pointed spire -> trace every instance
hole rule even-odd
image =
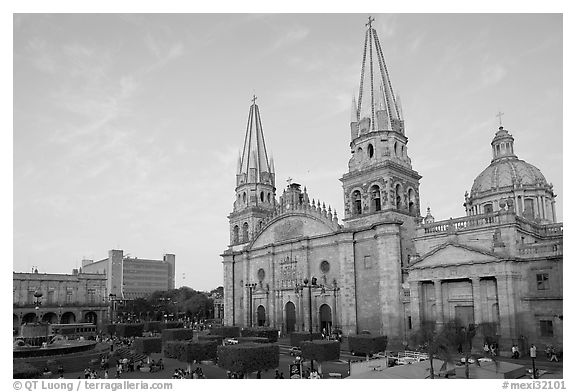
[[[350,121],[352,123],[357,123],[358,121],[358,109],[355,96],[352,97],[351,118]]]
[[[247,174],[247,182],[261,182],[263,177],[261,173],[272,173],[267,154],[260,115],[258,106],[255,102],[257,98],[254,96],[250,107],[245,137],[240,163],[240,174]]]
[[[359,121],[366,117],[370,119],[370,127],[372,130],[376,129],[376,110],[381,105],[386,111],[387,121],[391,124],[397,123],[401,118],[390,80],[387,67],[376,31],[372,26],[374,19],[370,17],[366,33],[365,38],[362,62],[358,104]],[[382,95],[375,91],[375,87],[382,85]],[[403,132],[401,124],[393,130]]]

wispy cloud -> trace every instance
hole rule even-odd
[[[299,25],[291,27],[289,30],[281,32],[281,35],[276,38],[272,45],[272,49],[276,50],[286,46],[293,45],[305,39],[309,34],[309,29]]]

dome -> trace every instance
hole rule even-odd
[[[471,196],[475,196],[481,194],[491,191],[510,189],[514,187],[533,187],[537,186],[542,187],[547,185],[547,181],[538,168],[526,162],[515,157],[508,157],[495,160],[479,175],[475,179],[471,189]]]

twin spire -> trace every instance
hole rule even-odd
[[[354,96],[352,104],[351,123],[359,123],[365,119],[369,119],[369,130],[393,130],[403,133],[403,119],[398,97],[394,95],[393,89],[389,77],[388,71],[378,37],[376,31],[372,26],[373,18],[369,16],[368,27],[365,36],[364,48],[362,60],[361,74],[358,101]]]
[[[254,183],[267,182],[264,180],[270,178],[270,174],[274,173],[274,167],[273,160],[268,159],[263,133],[261,119],[258,106],[256,102],[257,97],[253,95],[252,104],[250,107],[243,149],[238,159],[237,175],[245,177],[245,183]]]

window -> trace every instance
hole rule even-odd
[[[539,290],[548,290],[550,289],[549,284],[549,274],[545,273],[540,273],[542,274],[536,274],[537,288]]]
[[[401,191],[401,187],[400,184],[397,184],[395,188],[396,200],[396,209],[401,209],[402,203]]]
[[[267,200],[269,204],[271,201],[271,196],[269,192],[267,195]]]
[[[233,231],[233,244],[237,244],[239,241],[239,226],[237,225],[235,225]]]
[[[554,336],[553,325],[552,320],[540,320],[540,335],[543,337],[552,337]]]
[[[260,194],[260,198],[261,202],[264,202],[264,192],[261,192]]]
[[[408,329],[412,329],[412,317],[410,316],[408,316]]]
[[[352,214],[354,215],[358,215],[362,213],[362,200],[360,192],[357,190],[353,192],[352,197]]]
[[[371,212],[381,211],[381,206],[380,189],[377,185],[373,185],[371,188]]]
[[[246,221],[243,225],[242,230],[242,241],[244,242],[248,242],[248,227],[249,227],[247,222]]]
[[[493,212],[493,207],[491,203],[487,204],[486,203],[483,207],[484,211],[484,214],[491,213]]]
[[[374,148],[372,144],[368,144],[368,154],[369,158],[372,158],[374,154]]]
[[[410,214],[414,214],[415,212],[415,192],[412,190],[414,189],[409,189],[408,194],[408,209]]]
[[[242,195],[243,204],[244,203],[246,203],[246,195],[245,191]]]
[[[368,269],[371,268],[372,268],[372,262],[371,257],[370,255],[366,255],[365,257],[364,255],[364,268]]]

